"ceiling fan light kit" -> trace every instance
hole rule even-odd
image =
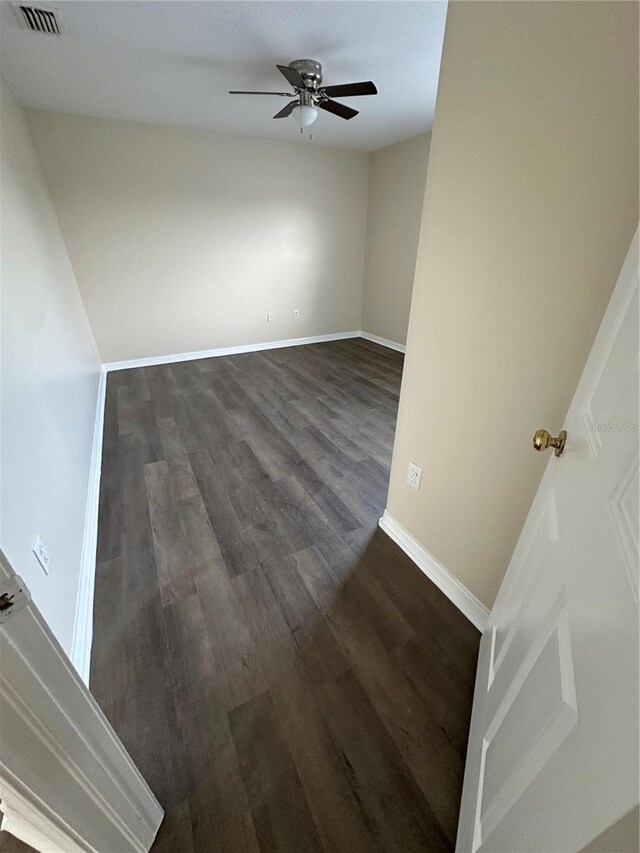
[[[319,108],[348,121],[358,115],[358,111],[336,101],[332,98],[349,97],[378,94],[374,83],[370,81],[322,87],[322,64],[315,60],[302,59],[292,62],[287,66],[277,65],[278,69],[293,88],[293,93],[278,92],[230,91],[230,94],[270,95],[293,98],[286,106],[273,116],[274,120],[292,116],[300,126],[301,130],[312,125],[317,120]]]
[[[318,116],[318,111],[314,106],[308,105],[298,105],[293,108],[292,114],[294,118],[302,128],[308,127],[314,123]]]

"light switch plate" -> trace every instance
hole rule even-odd
[[[45,573],[49,574],[49,566],[50,558],[47,550],[39,535],[37,535],[34,542],[32,550],[35,556]]]

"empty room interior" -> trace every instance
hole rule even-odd
[[[2,0],[0,7],[1,204],[0,521],[0,852],[257,853],[458,851],[462,853],[630,853],[639,849],[639,546],[638,406],[639,4],[634,0],[415,0],[199,0],[73,0],[30,5]]]

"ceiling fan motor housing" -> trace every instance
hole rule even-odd
[[[300,59],[290,63],[289,66],[297,71],[303,79],[308,89],[317,90],[320,86],[322,82],[322,66],[320,62],[309,59]]]

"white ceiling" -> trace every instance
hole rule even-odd
[[[275,121],[271,118],[285,103],[283,98],[227,95],[229,88],[286,91],[290,88],[275,67],[298,58],[315,58],[323,64],[325,85],[372,79],[378,87],[379,95],[341,100],[362,112],[349,122],[322,111],[313,129],[313,140],[319,144],[371,151],[430,129],[433,118],[446,12],[446,0],[407,2],[391,0],[252,2],[150,0],[118,2],[95,0],[43,3],[32,4],[56,11],[64,34],[60,38],[32,33],[21,27],[12,4],[0,1],[0,72],[20,102],[26,107],[171,125],[199,127],[287,140],[302,138],[293,118]]]

